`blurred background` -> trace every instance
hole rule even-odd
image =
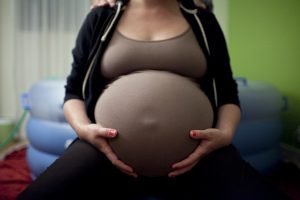
[[[1,32],[0,39],[0,79],[1,83],[0,92],[0,115],[15,119],[20,115],[19,97],[21,93],[28,90],[32,84],[45,77],[57,77],[64,78],[69,72],[72,59],[71,55],[71,51],[75,43],[75,39],[81,24],[89,10],[90,4],[90,0],[0,0],[0,28]]]

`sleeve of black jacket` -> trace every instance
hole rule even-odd
[[[223,32],[214,14],[207,11],[203,23],[205,23],[207,28],[207,37],[210,49],[210,53],[212,57],[212,65],[214,73],[215,81],[216,81],[217,95],[218,105],[219,107],[225,104],[234,104],[240,107],[240,103],[238,95],[238,89],[236,81],[234,80],[232,71],[230,63],[230,59],[228,51],[227,46]]]
[[[82,86],[85,75],[87,71],[88,66],[87,65],[88,59],[91,49],[93,35],[97,17],[97,13],[99,13],[99,9],[94,9],[87,15],[81,27],[77,36],[75,46],[72,51],[73,58],[71,71],[67,78],[65,88],[65,93],[64,102],[70,99],[78,99],[83,100],[82,90]]]

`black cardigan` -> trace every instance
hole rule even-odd
[[[73,60],[71,72],[67,78],[65,89],[65,102],[70,99],[79,99],[85,102],[87,114],[91,121],[95,123],[94,113],[94,109],[97,101],[102,92],[110,81],[101,75],[100,68],[101,59],[123,10],[121,12],[108,35],[106,41],[101,41],[101,37],[111,22],[116,13],[116,8],[111,8],[106,6],[93,9],[87,16],[79,31],[74,49],[72,50]],[[182,8],[182,13],[191,26],[202,49],[206,57],[208,65],[207,71],[204,77],[197,81],[210,100],[213,106],[215,114],[215,122],[218,107],[227,104],[233,104],[240,106],[238,95],[237,84],[233,78],[230,63],[227,47],[223,33],[213,13],[203,10],[198,10],[197,14],[203,26],[209,47],[209,52],[206,47],[203,35],[194,15]],[[85,90],[82,89],[85,76],[90,65],[92,66],[86,85]],[[213,79],[215,79],[217,95],[214,95],[213,83]],[[216,97],[218,103],[214,102]]]

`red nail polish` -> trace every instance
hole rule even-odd
[[[116,131],[114,130],[109,130],[108,132],[109,136],[114,137],[116,135]]]
[[[196,131],[192,131],[192,136],[194,137],[198,136],[197,135]]]
[[[175,175],[174,174],[170,174],[169,177],[173,179],[174,177],[175,179]]]

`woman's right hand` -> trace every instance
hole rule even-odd
[[[131,176],[136,177],[137,177],[137,175],[130,166],[127,165],[118,158],[108,143],[108,140],[111,139],[115,138],[117,135],[117,131],[113,129],[108,128],[104,128],[97,124],[90,124],[86,125],[82,125],[79,129],[78,135],[80,135],[82,139],[86,141],[94,146],[99,150],[106,155],[106,156],[112,163],[115,166],[120,170],[125,173]]]
[[[115,129],[108,128],[104,128],[97,124],[89,124],[87,125],[83,125],[80,127],[80,131],[79,135],[83,136],[85,137],[81,139],[87,140],[86,141],[94,146],[99,150],[106,155],[106,156],[111,162],[111,163],[123,172],[131,176],[136,177],[137,177],[137,175],[130,166],[127,165],[119,159],[112,149],[108,143],[108,140],[116,137],[118,133]]]
[[[137,177],[137,175],[130,166],[127,165],[119,159],[112,149],[108,143],[108,140],[113,138],[117,136],[117,131],[113,129],[103,127],[97,124],[92,123],[86,114],[86,110],[85,105],[83,101],[79,99],[70,99],[64,103],[63,110],[67,121],[75,131],[80,139],[85,141],[96,147],[99,151],[103,152],[112,163],[115,166],[123,172],[134,177]]]

